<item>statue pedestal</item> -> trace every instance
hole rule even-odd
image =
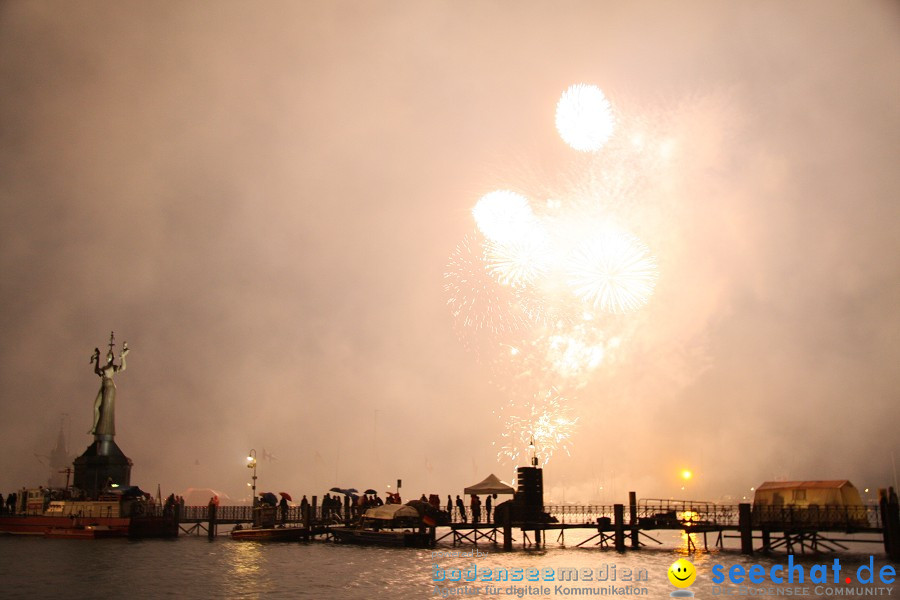
[[[89,498],[96,498],[111,482],[123,487],[130,485],[130,476],[133,463],[119,448],[113,439],[96,439],[82,455],[74,460],[74,477],[73,486],[85,492]]]

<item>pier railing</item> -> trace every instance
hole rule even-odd
[[[253,521],[253,507],[248,505],[219,505],[216,512],[216,520],[220,523],[245,523]],[[333,524],[343,522],[344,514],[343,508],[339,511],[335,509],[324,511],[321,506],[317,506],[315,512],[310,506],[310,518],[314,523]],[[207,504],[198,506],[184,506],[181,512],[181,522],[204,522],[209,520],[209,508]],[[302,522],[303,516],[301,506],[290,506],[285,517],[285,522],[294,523]],[[281,511],[279,509],[276,513],[276,520],[280,521],[282,517]]]
[[[870,505],[849,506],[825,506],[789,507],[757,506],[752,509],[752,525],[757,528],[805,528],[838,529],[847,531],[880,529],[882,525],[879,507]],[[637,523],[644,528],[657,527],[664,528],[689,526],[694,527],[711,526],[716,527],[735,528],[739,526],[739,508],[737,504],[720,504],[699,501],[656,499],[639,500],[635,508]],[[614,519],[614,505],[545,505],[544,510],[559,521],[567,523],[592,522],[605,518]],[[630,506],[624,505],[625,523],[631,523]]]
[[[752,516],[753,527],[775,527],[837,529],[848,531],[878,529],[882,527],[881,513],[878,506],[861,505],[857,506],[829,506],[811,506],[802,508],[779,506],[758,506],[753,509]]]
[[[703,501],[659,499],[641,499],[637,505],[637,513],[638,523],[648,526],[698,526],[702,525],[728,527],[738,525],[739,510],[737,505],[719,504]]]
[[[752,509],[751,518],[753,528],[784,529],[814,528],[826,530],[862,531],[882,528],[879,506],[862,505],[857,506],[827,506],[793,507],[757,506]],[[709,527],[735,528],[739,526],[739,509],[737,504],[718,504],[707,502],[655,499],[639,500],[635,508],[636,525],[646,529],[656,528]],[[599,523],[601,519],[614,520],[614,505],[591,505],[549,504],[544,506],[544,511],[561,523]],[[218,506],[217,521],[221,523],[245,523],[253,521],[253,507],[245,505],[237,506]],[[315,524],[335,524],[343,521],[343,510],[323,511],[320,505],[313,512],[310,506],[310,518]],[[203,522],[209,519],[208,506],[185,506],[180,513],[182,522]],[[301,506],[290,506],[284,521],[291,523],[302,522]],[[450,518],[454,523],[463,521],[462,514],[455,506]],[[624,519],[626,524],[631,524],[630,506],[624,505]],[[471,510],[466,506],[466,521],[472,521]],[[487,522],[486,510],[482,510],[480,521]],[[279,510],[275,519],[280,521],[282,516]]]
[[[544,506],[544,511],[557,518],[560,523],[594,523],[598,519],[606,517],[612,519],[614,515],[614,505],[551,505]]]

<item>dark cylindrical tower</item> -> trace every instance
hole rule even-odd
[[[519,467],[517,470],[517,477],[518,487],[516,497],[521,506],[523,520],[533,522],[539,520],[543,512],[543,492],[542,469],[535,467]]]

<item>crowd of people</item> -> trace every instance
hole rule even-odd
[[[471,494],[468,513],[463,499],[457,494],[455,501],[455,508],[461,522],[465,523],[469,522],[469,515],[473,524],[481,522],[482,512],[482,506],[484,507],[485,523],[492,523],[492,513],[497,497],[497,493],[487,495],[483,505],[478,494]],[[447,512],[453,515],[454,502],[448,494],[446,508]]]
[[[183,511],[185,504],[184,498],[171,493],[166,499],[163,505],[163,512],[164,516],[170,516],[173,512],[176,506],[178,506],[180,511]]]
[[[388,504],[403,504],[402,498],[398,492],[387,492],[383,500],[377,493],[351,494],[326,493],[321,500],[320,510],[321,518],[327,521],[341,521],[347,518],[356,518],[364,514],[367,509]],[[450,519],[466,523],[492,522],[494,508],[496,504],[497,494],[486,494],[484,501],[477,494],[471,494],[467,505],[462,496],[457,495],[454,502],[452,495],[447,495],[446,504],[443,506],[439,495],[431,494],[427,496],[423,493],[418,500],[433,507],[437,511],[446,511]],[[260,495],[259,505],[269,505],[278,508],[283,518],[288,512],[290,505],[284,496],[277,504],[274,495]],[[307,495],[303,495],[299,503],[301,515],[308,509],[313,509]],[[210,503],[217,503],[218,498],[210,498]]]
[[[8,494],[5,501],[2,494],[0,494],[0,514],[15,514],[17,512],[17,502],[19,495],[15,491]]]
[[[322,499],[321,506],[322,518],[340,520],[346,517],[354,517],[364,514],[366,509],[387,504],[402,504],[401,494],[394,492],[387,492],[383,500],[377,493],[352,496],[348,503],[342,495],[326,493]],[[468,507],[460,495],[456,495],[455,502],[449,494],[445,506],[441,506],[440,498],[437,494],[423,495],[418,500],[429,504],[437,510],[445,510],[452,517],[456,516],[462,522],[480,523],[484,514],[485,522],[491,522],[493,508],[498,494],[487,495],[483,504],[478,495],[471,494]],[[13,514],[17,512],[17,502],[20,494],[12,492],[5,497],[0,493],[0,514]],[[184,498],[173,493],[166,498],[163,506],[164,514],[171,514],[175,506],[184,507]],[[274,498],[270,499],[261,496],[259,501],[263,504],[270,503],[280,509],[283,514],[287,513],[289,506],[287,499],[282,497],[280,503],[276,503]],[[299,504],[302,510],[311,505],[305,494]],[[212,496],[208,504],[218,506],[219,500],[218,496]]]

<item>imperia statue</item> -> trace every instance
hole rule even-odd
[[[129,351],[127,342],[123,343],[120,355],[120,365],[114,364],[114,333],[111,331],[109,350],[106,356],[106,364],[100,365],[100,350],[96,347],[90,361],[94,364],[95,373],[101,377],[101,386],[97,394],[94,405],[94,421],[93,426],[89,433],[94,434],[97,439],[111,439],[115,434],[115,423],[114,416],[116,387],[113,379],[114,375],[126,369],[126,363],[125,358]]]

